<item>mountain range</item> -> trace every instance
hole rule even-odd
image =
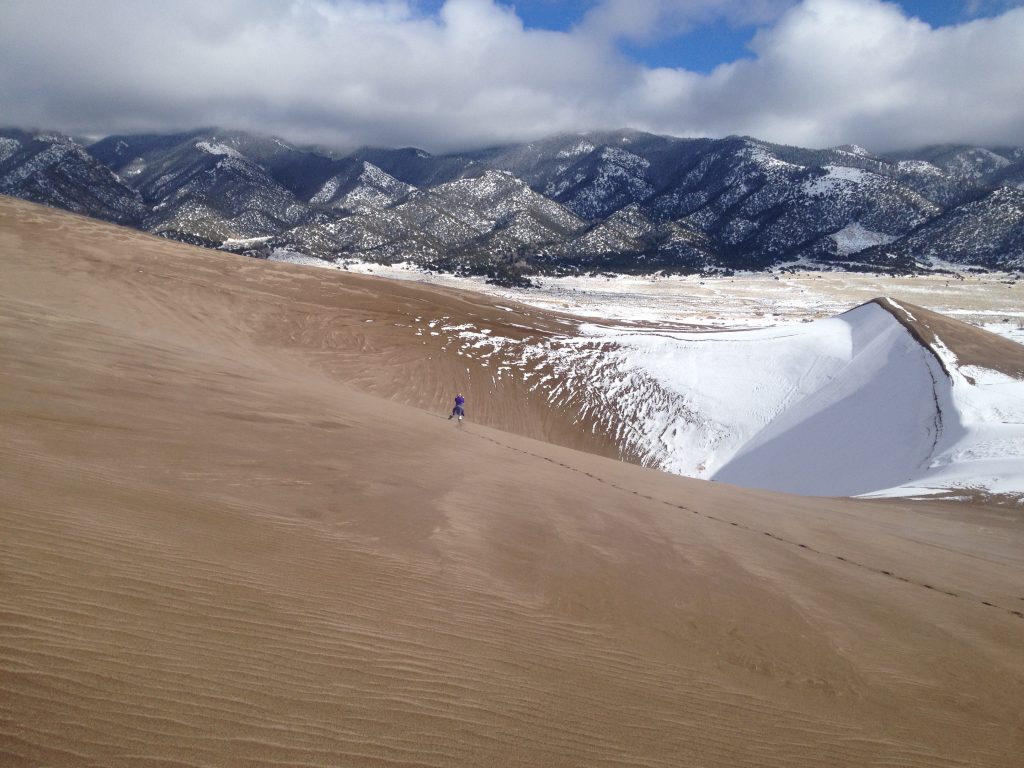
[[[822,150],[777,145],[750,138],[683,139],[626,131],[561,136],[526,144],[438,156],[418,149],[365,148],[346,154],[294,146],[273,137],[208,129],[172,134],[111,136],[91,142],[55,133],[0,129],[0,192],[138,228],[172,239],[259,257],[291,252],[333,261],[355,258],[385,263],[410,261],[430,270],[486,275],[505,284],[528,284],[530,275],[606,272],[723,273],[798,265],[820,268],[906,272],[939,268],[1024,269],[1024,148],[939,147],[882,156],[852,145]]]

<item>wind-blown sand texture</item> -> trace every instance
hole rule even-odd
[[[524,308],[501,309],[480,296],[246,259],[190,248],[8,198],[0,198],[0,760],[3,766],[1019,766],[1024,744],[1024,523],[1019,510],[938,502],[826,500],[749,491],[672,476],[607,458],[615,451],[507,383],[502,386],[407,328],[418,315],[485,319],[506,334],[554,332],[565,319]],[[466,388],[470,420],[460,428],[444,419],[455,387]]]

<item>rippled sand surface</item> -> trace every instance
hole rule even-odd
[[[518,390],[411,330],[423,316],[488,323],[505,334],[558,332],[566,318],[457,291],[252,261],[190,248],[0,197],[0,764],[7,766],[1018,766],[1024,747],[1024,520],[1019,509],[962,503],[825,500],[752,492],[675,477],[609,459],[612,448]],[[445,419],[451,390],[471,386],[464,425]]]

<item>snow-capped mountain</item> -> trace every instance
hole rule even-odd
[[[1024,188],[1012,187],[1001,187],[980,198],[955,207],[928,221],[899,241],[875,246],[870,252],[901,262],[914,259],[919,262],[942,261],[973,264],[990,268],[1024,269]]]
[[[822,151],[777,145],[748,138],[679,139],[628,131],[561,136],[527,144],[439,156],[416,149],[362,149],[343,156],[295,147],[277,139],[227,131],[201,130],[182,134],[110,137],[88,145],[60,135],[0,132],[0,191],[135,226],[176,239],[260,255],[282,250],[329,260],[354,257],[384,262],[411,261],[435,269],[483,274],[514,281],[530,274],[602,270],[625,272],[704,272],[766,268],[797,262],[828,267],[911,270],[941,263],[1016,269],[1024,263],[1024,148],[941,147],[883,157],[852,144]]]
[[[355,213],[380,211],[402,202],[417,190],[414,186],[401,182],[367,161],[354,161],[351,166],[330,177],[309,200],[310,205],[330,207],[339,211]]]
[[[138,191],[151,207],[143,223],[147,230],[174,238],[193,239],[218,245],[234,240],[274,236],[309,220],[309,207],[272,176],[265,163],[276,154],[271,140],[256,141],[242,134],[201,133],[171,137],[143,137],[142,141],[119,138],[106,139],[92,148],[96,156],[111,167],[127,185]],[[291,151],[286,145],[280,144],[281,152]]]
[[[132,226],[140,226],[148,210],[139,192],[129,186],[78,142],[58,134],[31,133],[14,130],[0,130],[0,193],[15,196],[97,218]]]

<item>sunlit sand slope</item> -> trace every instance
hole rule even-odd
[[[454,368],[433,372],[429,336],[398,346],[380,326],[419,306],[554,330],[559,319],[510,313],[482,299],[220,256],[0,198],[0,765],[9,766],[556,766],[1017,766],[1024,746],[1024,525],[1018,515],[984,507],[790,498],[691,481],[469,422],[461,428],[443,418],[451,388],[463,384]],[[495,389],[478,420],[602,451],[514,390]]]

